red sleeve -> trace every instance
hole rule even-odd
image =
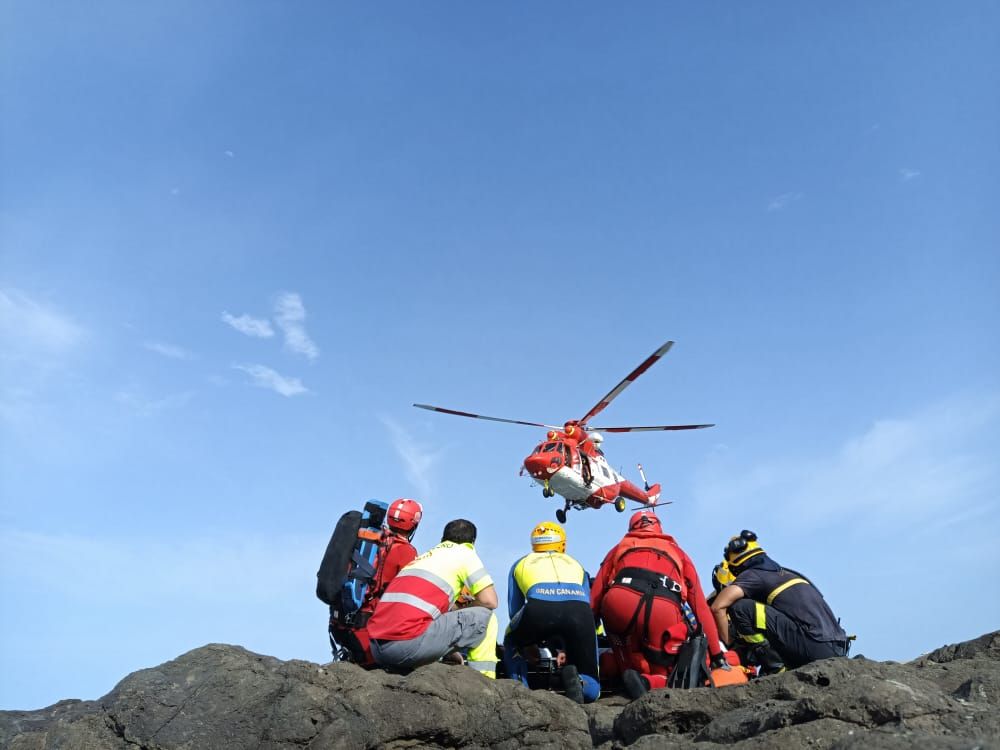
[[[599,570],[592,584],[591,595],[591,607],[596,616],[599,616],[602,602],[604,596],[613,576],[615,559],[614,554],[618,546],[609,551],[602,562]]]
[[[685,583],[688,589],[688,602],[692,607],[698,620],[708,640],[708,647],[710,656],[714,657],[722,653],[718,635],[718,630],[715,620],[704,595],[696,569],[692,561],[683,550],[679,550],[683,557]]]
[[[385,561],[382,568],[381,583],[382,587],[387,586],[403,567],[404,567],[414,560],[416,556],[416,549],[410,544],[406,542],[397,542],[391,546],[387,553]]]

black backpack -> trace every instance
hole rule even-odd
[[[363,511],[350,511],[341,516],[329,542],[318,572],[316,594],[319,599],[330,606],[331,624],[335,621],[346,628],[363,627],[365,623],[361,621],[360,611],[371,583],[377,576],[377,566],[383,539],[382,526],[388,507],[386,503],[370,499],[365,505]]]

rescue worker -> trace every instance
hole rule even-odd
[[[748,660],[761,668],[761,674],[772,674],[803,665],[818,659],[847,655],[849,647],[848,637],[820,592],[810,580],[796,571],[782,567],[772,560],[760,546],[755,532],[743,530],[739,536],[732,537],[724,549],[724,556],[734,580],[719,591],[711,607],[721,638],[728,644],[738,637],[746,646],[745,652]]]
[[[431,663],[445,657],[461,662],[460,649],[468,649],[468,665],[489,678],[495,679],[498,624],[494,611],[498,604],[494,583],[474,548],[477,531],[474,524],[463,518],[446,523],[440,544],[416,558],[390,582],[368,623],[372,654],[378,666],[408,669]],[[472,601],[461,601],[463,586]]]
[[[713,568],[712,576],[713,592],[707,595],[706,600],[710,607],[715,599],[725,586],[732,582],[735,578],[729,569],[728,562],[724,560]]]
[[[350,627],[340,623],[334,615],[335,608],[331,606],[331,616],[329,622],[329,636],[335,653],[341,653],[339,647],[346,648],[351,660],[366,668],[372,668],[374,664],[370,648],[370,638],[366,625],[386,588],[404,566],[413,561],[417,553],[411,542],[422,517],[422,505],[414,499],[401,498],[394,501],[386,511],[378,554],[374,566],[375,574],[368,587],[363,604]]]
[[[560,639],[565,650],[565,660],[560,675],[567,697],[579,703],[595,701],[600,695],[596,633],[590,605],[589,577],[578,561],[566,554],[566,535],[562,527],[555,522],[543,521],[532,530],[530,538],[532,552],[518,560],[511,568],[508,584],[508,609],[510,621],[504,640],[504,658],[507,674],[526,683],[527,662],[517,650],[555,638]]]
[[[707,605],[694,564],[673,538],[663,532],[660,521],[651,508],[637,511],[631,518],[627,535],[605,556],[593,585],[591,604],[595,616],[602,619],[620,667],[625,688],[630,697],[637,698],[651,688],[665,688],[681,647],[688,638],[701,630],[706,634],[712,669],[730,669],[720,647],[715,622]],[[684,606],[689,606],[690,615],[685,615]]]

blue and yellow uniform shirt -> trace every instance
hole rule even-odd
[[[559,601],[583,601],[589,605],[590,597],[589,578],[581,565],[574,559],[566,554],[553,551],[533,552],[518,560],[511,569],[508,582],[508,600],[509,616],[513,617],[525,604],[527,600]]]

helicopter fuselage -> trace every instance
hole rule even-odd
[[[655,503],[658,497],[659,486],[651,488],[652,492],[642,490],[613,469],[598,446],[602,437],[596,433],[584,433],[585,438],[579,442],[563,432],[549,431],[546,441],[540,443],[524,461],[524,466],[529,475],[552,493],[559,495],[577,507],[599,507],[604,504],[613,502],[619,497],[624,497],[643,503]]]

